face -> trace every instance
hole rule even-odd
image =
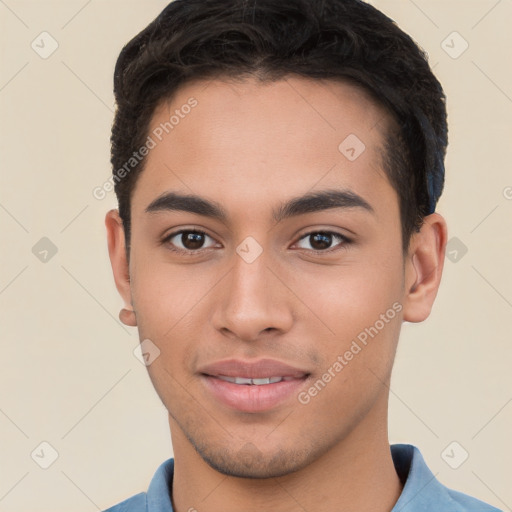
[[[149,134],[159,133],[177,108],[181,119],[151,148],[132,196],[132,224],[129,274],[122,278],[122,228],[110,212],[111,251],[118,287],[133,310],[141,340],[149,339],[161,353],[148,367],[150,377],[169,414],[176,454],[180,443],[189,443],[210,466],[226,474],[257,478],[283,475],[305,467],[355,436],[366,440],[386,429],[387,387],[409,290],[417,275],[403,254],[398,199],[382,168],[383,136],[389,121],[387,113],[355,86],[290,77],[273,83],[215,81],[190,83],[155,111]],[[192,97],[197,103],[192,109],[182,108]]]

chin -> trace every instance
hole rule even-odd
[[[288,475],[301,469],[308,465],[309,459],[307,452],[295,452],[291,453],[280,450],[276,453],[264,455],[257,447],[248,443],[237,452],[232,450],[224,450],[214,451],[209,449],[207,453],[197,451],[205,462],[213,469],[222,474],[233,477],[241,478],[262,479],[282,477]]]

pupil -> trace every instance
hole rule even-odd
[[[316,233],[318,234],[311,235],[310,238],[311,243],[312,247],[318,250],[319,249],[324,249],[329,248],[332,242],[332,235],[328,234],[320,233]]]
[[[182,242],[184,246],[188,249],[193,250],[201,248],[204,241],[204,234],[192,232],[182,233]]]

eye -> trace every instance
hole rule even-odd
[[[338,233],[326,231],[317,231],[308,233],[302,237],[297,244],[300,248],[312,250],[318,252],[330,252],[351,243],[351,241],[345,236]],[[333,242],[338,242],[336,245],[332,246]]]
[[[193,252],[212,247],[216,244],[215,240],[205,233],[197,230],[182,230],[169,234],[163,241],[163,243],[169,244],[171,250],[178,252],[195,253]]]

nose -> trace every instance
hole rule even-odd
[[[237,254],[233,256],[234,265],[225,279],[215,299],[215,309],[212,319],[215,328],[224,334],[245,341],[255,341],[269,333],[284,333],[291,329],[293,322],[293,296],[280,279],[277,278],[278,273],[264,251],[256,260],[249,263]]]

